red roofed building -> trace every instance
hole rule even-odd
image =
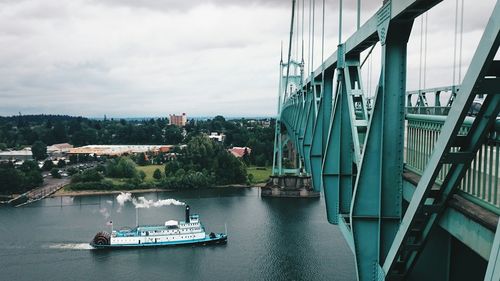
[[[247,152],[247,154],[251,154],[251,148],[247,147],[234,147],[228,150],[233,156],[234,156],[238,158],[242,158],[244,155],[246,150]]]

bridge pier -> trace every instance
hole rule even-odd
[[[313,190],[311,183],[311,176],[295,175],[281,175],[279,176],[271,176],[269,180],[265,186],[261,188],[261,197],[282,197],[305,198],[320,198],[320,193]]]

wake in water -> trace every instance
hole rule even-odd
[[[52,244],[47,245],[47,248],[52,249],[57,249],[76,250],[90,250],[95,249],[87,243],[54,243]]]

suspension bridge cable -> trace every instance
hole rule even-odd
[[[423,14],[420,18],[420,41],[419,60],[419,76],[418,89],[421,90],[422,88],[422,61],[423,43],[423,23],[424,23],[423,19],[424,15]]]
[[[459,53],[458,72],[458,83],[461,83],[462,78],[461,75],[462,63],[462,59],[463,35],[464,9],[464,0],[461,0],[461,17],[460,32],[459,49]]]
[[[455,11],[455,19],[454,42],[453,61],[453,78],[452,85],[456,85],[455,81],[456,69],[456,56],[457,34],[458,16],[458,0],[456,0]]]
[[[305,0],[302,0],[302,15],[301,26],[302,24],[301,30],[302,36],[301,36],[302,41],[301,39],[302,43],[302,63],[304,63],[304,25],[305,19],[304,14],[305,16]]]
[[[427,61],[427,57],[428,33],[428,12],[426,12],[425,15],[425,22],[424,39],[425,43],[424,48],[424,54],[423,73],[423,87],[425,90],[426,86],[426,75]]]
[[[315,32],[315,0],[312,0],[312,26],[311,31],[312,29],[311,38],[311,67],[310,71],[311,73],[314,72],[314,50]],[[312,81],[313,77],[311,77],[311,82],[314,82]]]
[[[322,72],[324,69],[324,46],[325,40],[324,42],[325,24],[325,0],[323,0],[322,7],[322,41],[321,52],[321,56]]]
[[[340,0],[339,3],[339,46],[342,42],[342,0]]]
[[[292,0],[292,12],[290,29],[289,44],[288,52],[287,67],[286,79],[285,88],[285,97],[288,90],[288,84],[290,69],[291,49],[292,45],[293,33],[293,27],[295,11],[295,0]]]
[[[359,30],[360,26],[360,21],[361,5],[361,0],[357,0],[357,30]]]
[[[307,69],[307,73],[310,73],[310,59],[311,47],[310,49],[311,43],[311,28],[312,10],[312,0],[309,0],[309,9],[308,28],[308,48],[307,65],[308,65]]]
[[[300,0],[297,0],[296,19],[296,34],[298,34],[294,37],[296,37],[295,44],[296,47],[295,52],[295,58],[298,62],[299,58],[298,56],[299,54],[299,37],[298,35],[300,31],[300,27],[299,24],[300,20],[299,16],[300,12]],[[297,75],[297,73],[294,74]]]

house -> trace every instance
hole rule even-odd
[[[242,158],[245,154],[245,150],[247,154],[251,154],[251,148],[247,147],[234,147],[228,150],[233,156],[234,156],[238,158]]]
[[[224,142],[226,136],[224,135],[226,134],[220,133],[220,134],[217,132],[210,132],[212,133],[208,136],[209,138],[218,142]]]
[[[61,143],[59,144],[54,144],[50,146],[47,147],[47,154],[52,158],[57,158],[65,156],[73,147],[74,146],[68,143]]]
[[[20,161],[33,160],[33,156],[32,153],[31,148],[24,148],[26,149],[18,150],[4,151],[0,151],[0,161],[15,161],[13,162]]]

